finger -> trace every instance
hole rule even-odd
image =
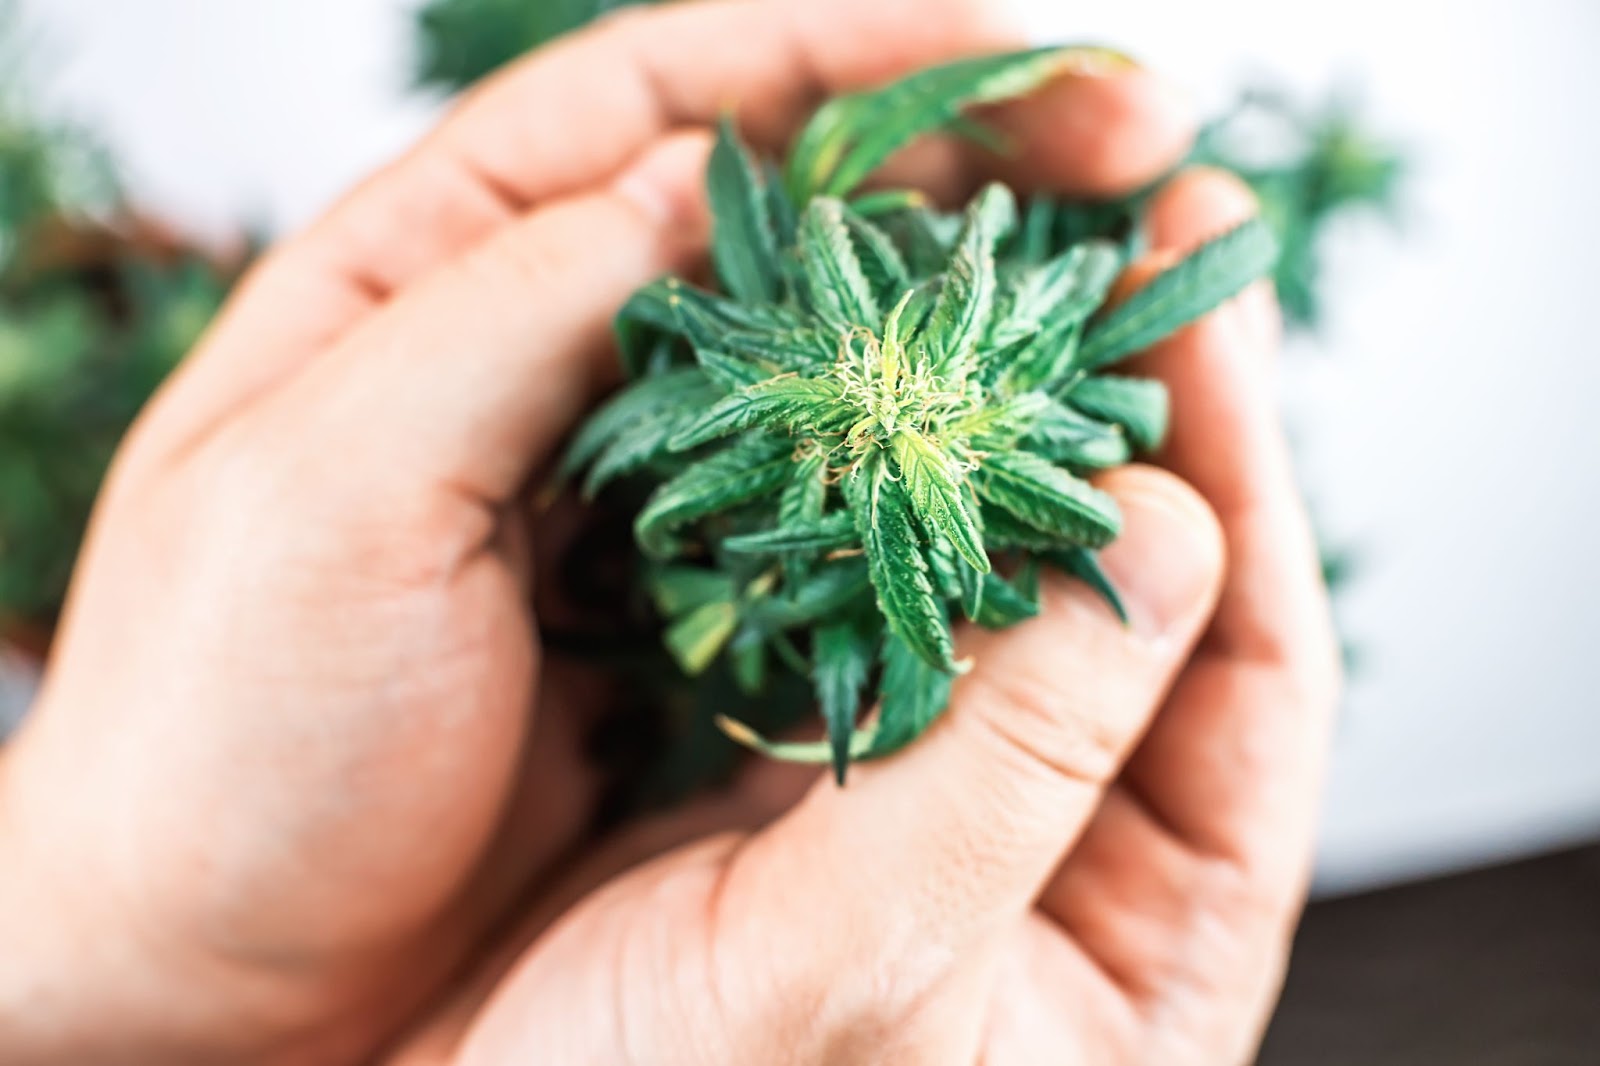
[[[346,476],[361,481],[370,500],[396,489],[426,503],[441,486],[473,502],[501,503],[520,486],[530,470],[615,376],[614,360],[604,358],[610,317],[632,292],[656,276],[685,267],[704,241],[708,222],[699,188],[709,144],[704,135],[684,134],[663,141],[623,176],[600,190],[550,203],[385,307],[252,414],[243,429],[289,454],[284,461],[312,464],[316,455],[340,457],[324,474],[336,488]]]
[[[1213,517],[1198,498],[1168,474],[1132,467],[1105,479],[1124,507],[1126,530],[1104,559],[1128,600],[1134,624],[1124,628],[1085,587],[1058,577],[1046,583],[1042,617],[1003,633],[974,633],[965,650],[978,665],[956,685],[950,710],[925,738],[892,760],[856,767],[846,789],[820,784],[795,810],[751,841],[730,873],[727,898],[747,898],[806,918],[792,923],[807,942],[773,952],[828,975],[843,995],[840,974],[876,975],[899,963],[922,975],[931,959],[958,959],[1023,914],[1097,805],[1131,745],[1140,736],[1209,614],[1222,571],[1222,548]]]
[[[1174,396],[1171,433],[1161,461],[1203,493],[1220,518],[1233,564],[1199,657],[1129,770],[1129,778],[1164,821],[1199,848],[1273,866],[1273,876],[1291,892],[1304,876],[1339,681],[1338,655],[1314,537],[1297,488],[1269,371],[1277,330],[1266,286],[1158,347],[1138,368],[1166,380]],[[1253,198],[1235,177],[1200,170],[1178,180],[1151,205],[1150,230],[1162,249],[1185,251],[1254,212]]]
[[[437,130],[258,267],[206,346],[218,357],[193,361],[174,389],[196,422],[214,417],[266,389],[397,291],[507,226],[532,206],[573,196],[613,179],[653,142],[676,129],[707,125],[732,104],[756,141],[775,150],[811,108],[828,95],[879,83],[913,69],[963,55],[1015,45],[1019,39],[979,0],[712,0],[637,11],[606,19],[515,64],[471,93]]]
[[[1192,106],[1185,94],[1168,80],[1125,60],[1109,60],[1072,70],[1023,100],[986,110],[981,119],[996,132],[1005,150],[998,153],[951,136],[929,136],[903,150],[885,164],[872,183],[885,188],[915,187],[946,208],[959,208],[984,181],[1003,181],[1022,191],[1089,199],[1113,198],[1142,188],[1176,166],[1192,147],[1196,126]]]
[[[1022,189],[1048,191],[1070,197],[1101,199],[1125,195],[1150,183],[1177,165],[1190,150],[1197,127],[1191,102],[1174,83],[1128,61],[1107,58],[1106,65],[1092,73],[1068,74],[1026,101],[1000,109],[994,119],[1011,151],[1001,156],[988,156],[981,165],[986,174]]]

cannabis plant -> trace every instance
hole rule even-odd
[[[958,215],[938,212],[914,191],[858,191],[888,155],[920,134],[969,122],[964,109],[1020,96],[1096,54],[1067,47],[970,60],[924,72],[881,90],[830,102],[798,137],[782,169],[757,160],[730,122],[723,122],[708,173],[717,293],[671,277],[641,290],[622,311],[618,328],[631,382],[577,434],[565,466],[591,496],[627,476],[651,489],[632,525],[646,584],[664,621],[664,643],[683,672],[698,675],[723,658],[748,692],[762,691],[771,661],[810,674],[829,739],[820,745],[772,743],[738,720],[720,723],[733,738],[782,759],[831,762],[842,783],[849,761],[891,754],[918,736],[945,707],[952,679],[967,666],[954,656],[953,618],[1004,628],[1037,614],[1039,569],[1050,566],[1089,583],[1120,613],[1118,598],[1095,556],[1122,528],[1116,502],[1086,479],[1160,443],[1168,400],[1161,384],[1107,371],[1211,309],[1272,269],[1276,242],[1258,220],[1218,237],[1124,302],[1108,307],[1108,294],[1134,249],[1119,214],[1037,200],[1022,208],[1007,187],[990,184]],[[878,715],[859,722],[875,674]]]

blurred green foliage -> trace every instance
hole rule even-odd
[[[1336,221],[1364,211],[1396,219],[1406,169],[1403,153],[1375,138],[1364,126],[1352,96],[1336,92],[1318,104],[1305,104],[1275,90],[1258,89],[1247,92],[1229,113],[1202,130],[1191,161],[1232,170],[1250,184],[1261,200],[1263,215],[1279,235],[1281,256],[1275,282],[1288,324],[1313,329],[1320,320],[1324,290],[1320,267],[1327,236]]]
[[[653,0],[433,0],[419,13],[420,47],[419,80],[426,85],[451,90],[466,86],[527,51],[616,9],[647,3]]]
[[[231,285],[231,275],[133,222],[117,188],[106,152],[80,128],[39,116],[26,83],[25,45],[11,4],[0,5],[0,212],[0,618],[49,626],[59,608],[90,510],[114,449],[140,407],[196,340]]]

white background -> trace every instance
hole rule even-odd
[[[1600,574],[1594,561],[1600,512],[1600,346],[1583,323],[1600,310],[1600,211],[1594,206],[1600,163],[1600,5],[1593,1],[1350,0],[1331,6],[1251,0],[1127,0],[1095,5],[1026,0],[1016,5],[1040,37],[1111,42],[1174,74],[1211,110],[1256,72],[1313,92],[1343,79],[1361,84],[1378,128],[1411,142],[1417,161],[1409,228],[1399,241],[1372,225],[1342,233],[1334,258],[1334,311],[1324,340],[1301,354],[1292,393],[1319,502],[1334,529],[1367,545],[1368,567],[1345,604],[1349,627],[1369,652],[1342,725],[1322,850],[1322,885],[1332,890],[1531,850],[1600,831],[1600,722],[1595,691],[1600,634]],[[222,235],[242,222],[277,230],[300,223],[362,172],[398,149],[427,124],[433,105],[405,94],[409,57],[408,0],[32,0],[35,18],[48,25],[60,91],[82,115],[107,125],[147,202],[205,232]]]

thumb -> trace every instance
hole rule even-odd
[[[1125,531],[1101,560],[1126,601],[1131,621],[1124,627],[1088,588],[1056,574],[1046,580],[1041,616],[1004,633],[970,632],[963,648],[977,663],[956,685],[949,710],[925,738],[894,759],[858,767],[845,790],[823,783],[781,820],[747,843],[729,875],[758,881],[738,897],[760,900],[778,913],[816,916],[775,935],[797,937],[793,951],[773,950],[809,972],[791,975],[803,987],[831,987],[848,1001],[840,980],[881,981],[883,974],[939,976],[928,960],[959,960],[1024,914],[1096,809],[1106,788],[1146,729],[1212,612],[1223,575],[1223,541],[1212,511],[1194,491],[1167,473],[1135,466],[1108,476],[1100,483],[1117,497],[1125,515]],[[925,982],[902,989],[909,998],[927,991]],[[883,986],[876,983],[870,993],[882,1004]]]

